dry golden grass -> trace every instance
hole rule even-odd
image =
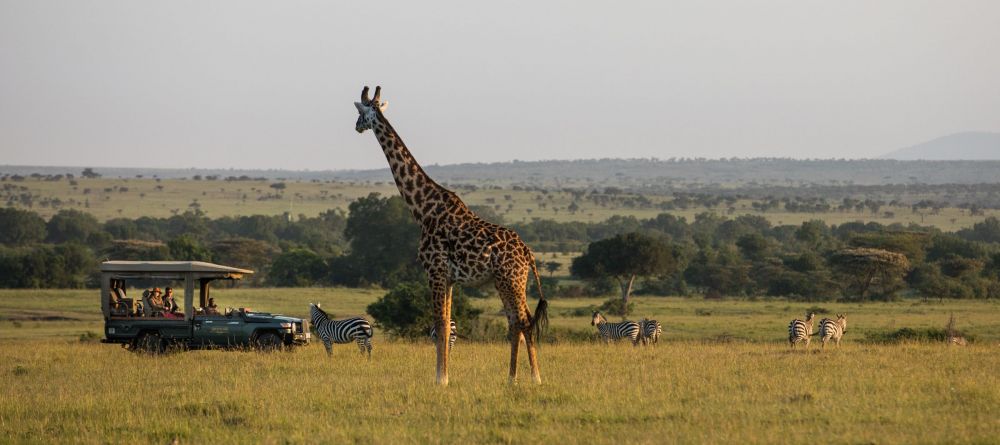
[[[1000,383],[996,369],[1000,369],[998,304],[983,301],[905,302],[885,304],[817,304],[832,312],[845,311],[853,315],[842,347],[791,351],[783,341],[787,320],[815,305],[780,301],[711,301],[674,298],[638,298],[638,314],[658,317],[666,327],[666,340],[655,347],[609,346],[589,341],[541,345],[540,354],[544,385],[530,385],[522,353],[521,384],[511,387],[506,383],[507,345],[460,340],[452,354],[451,386],[435,387],[433,346],[426,342],[392,341],[377,330],[373,360],[362,359],[354,345],[336,345],[331,359],[318,343],[290,352],[187,351],[156,357],[135,355],[116,346],[78,340],[81,332],[101,332],[96,290],[22,291],[0,291],[0,429],[4,443],[167,443],[175,437],[182,443],[323,443],[344,442],[399,443],[776,443],[781,442],[870,443],[992,443],[999,429]],[[317,289],[216,289],[215,296],[225,303],[303,316],[308,301],[321,301],[335,313],[359,313],[382,292],[377,290]],[[961,328],[978,339],[966,348],[943,343],[876,345],[859,342],[867,331],[912,327],[941,327],[954,312]],[[552,300],[553,328],[590,332],[589,318],[567,314],[600,300]],[[499,307],[495,299],[475,301],[484,308]],[[64,319],[49,321],[42,317],[54,315]]]
[[[183,443],[331,443],[340,441],[382,443],[733,443],[809,442],[820,439],[829,443],[986,443],[996,440],[1000,388],[995,371],[1000,364],[995,344],[961,348],[935,344],[888,346],[845,345],[836,351],[792,352],[780,344],[728,344],[674,341],[651,348],[594,344],[546,345],[540,351],[545,381],[540,387],[524,382],[512,387],[505,382],[507,349],[504,345],[459,343],[454,350],[449,388],[433,385],[433,346],[378,340],[373,360],[362,359],[351,344],[336,348],[329,359],[317,344],[291,353],[196,351],[157,357],[138,356],[108,345],[52,341],[0,341],[0,383],[5,389],[0,398],[0,422],[7,441],[23,443],[166,443],[176,436]]]

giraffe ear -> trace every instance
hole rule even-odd
[[[354,102],[355,105],[359,113],[363,113],[365,112],[365,108],[363,104],[359,102]]]
[[[386,101],[381,101],[378,106],[380,111],[384,111],[386,110],[388,106],[388,102]]]

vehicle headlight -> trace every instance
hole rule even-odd
[[[293,327],[293,323],[280,323],[280,326],[284,329],[290,329]]]

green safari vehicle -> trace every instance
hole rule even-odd
[[[101,264],[101,306],[105,322],[103,343],[115,343],[138,352],[161,353],[171,346],[195,349],[209,348],[277,350],[308,344],[310,333],[307,322],[302,319],[255,311],[248,308],[225,308],[222,312],[211,304],[210,285],[213,280],[237,280],[253,271],[199,261],[106,261]],[[148,283],[183,283],[183,298],[174,297],[172,302],[168,299],[158,298],[156,291],[144,290]],[[129,288],[129,284],[143,288]]]

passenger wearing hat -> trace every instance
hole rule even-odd
[[[154,287],[152,291],[149,296],[148,300],[150,305],[150,310],[154,312],[154,314],[158,312],[162,314],[164,310],[164,302],[162,296],[162,292],[159,287]]]

